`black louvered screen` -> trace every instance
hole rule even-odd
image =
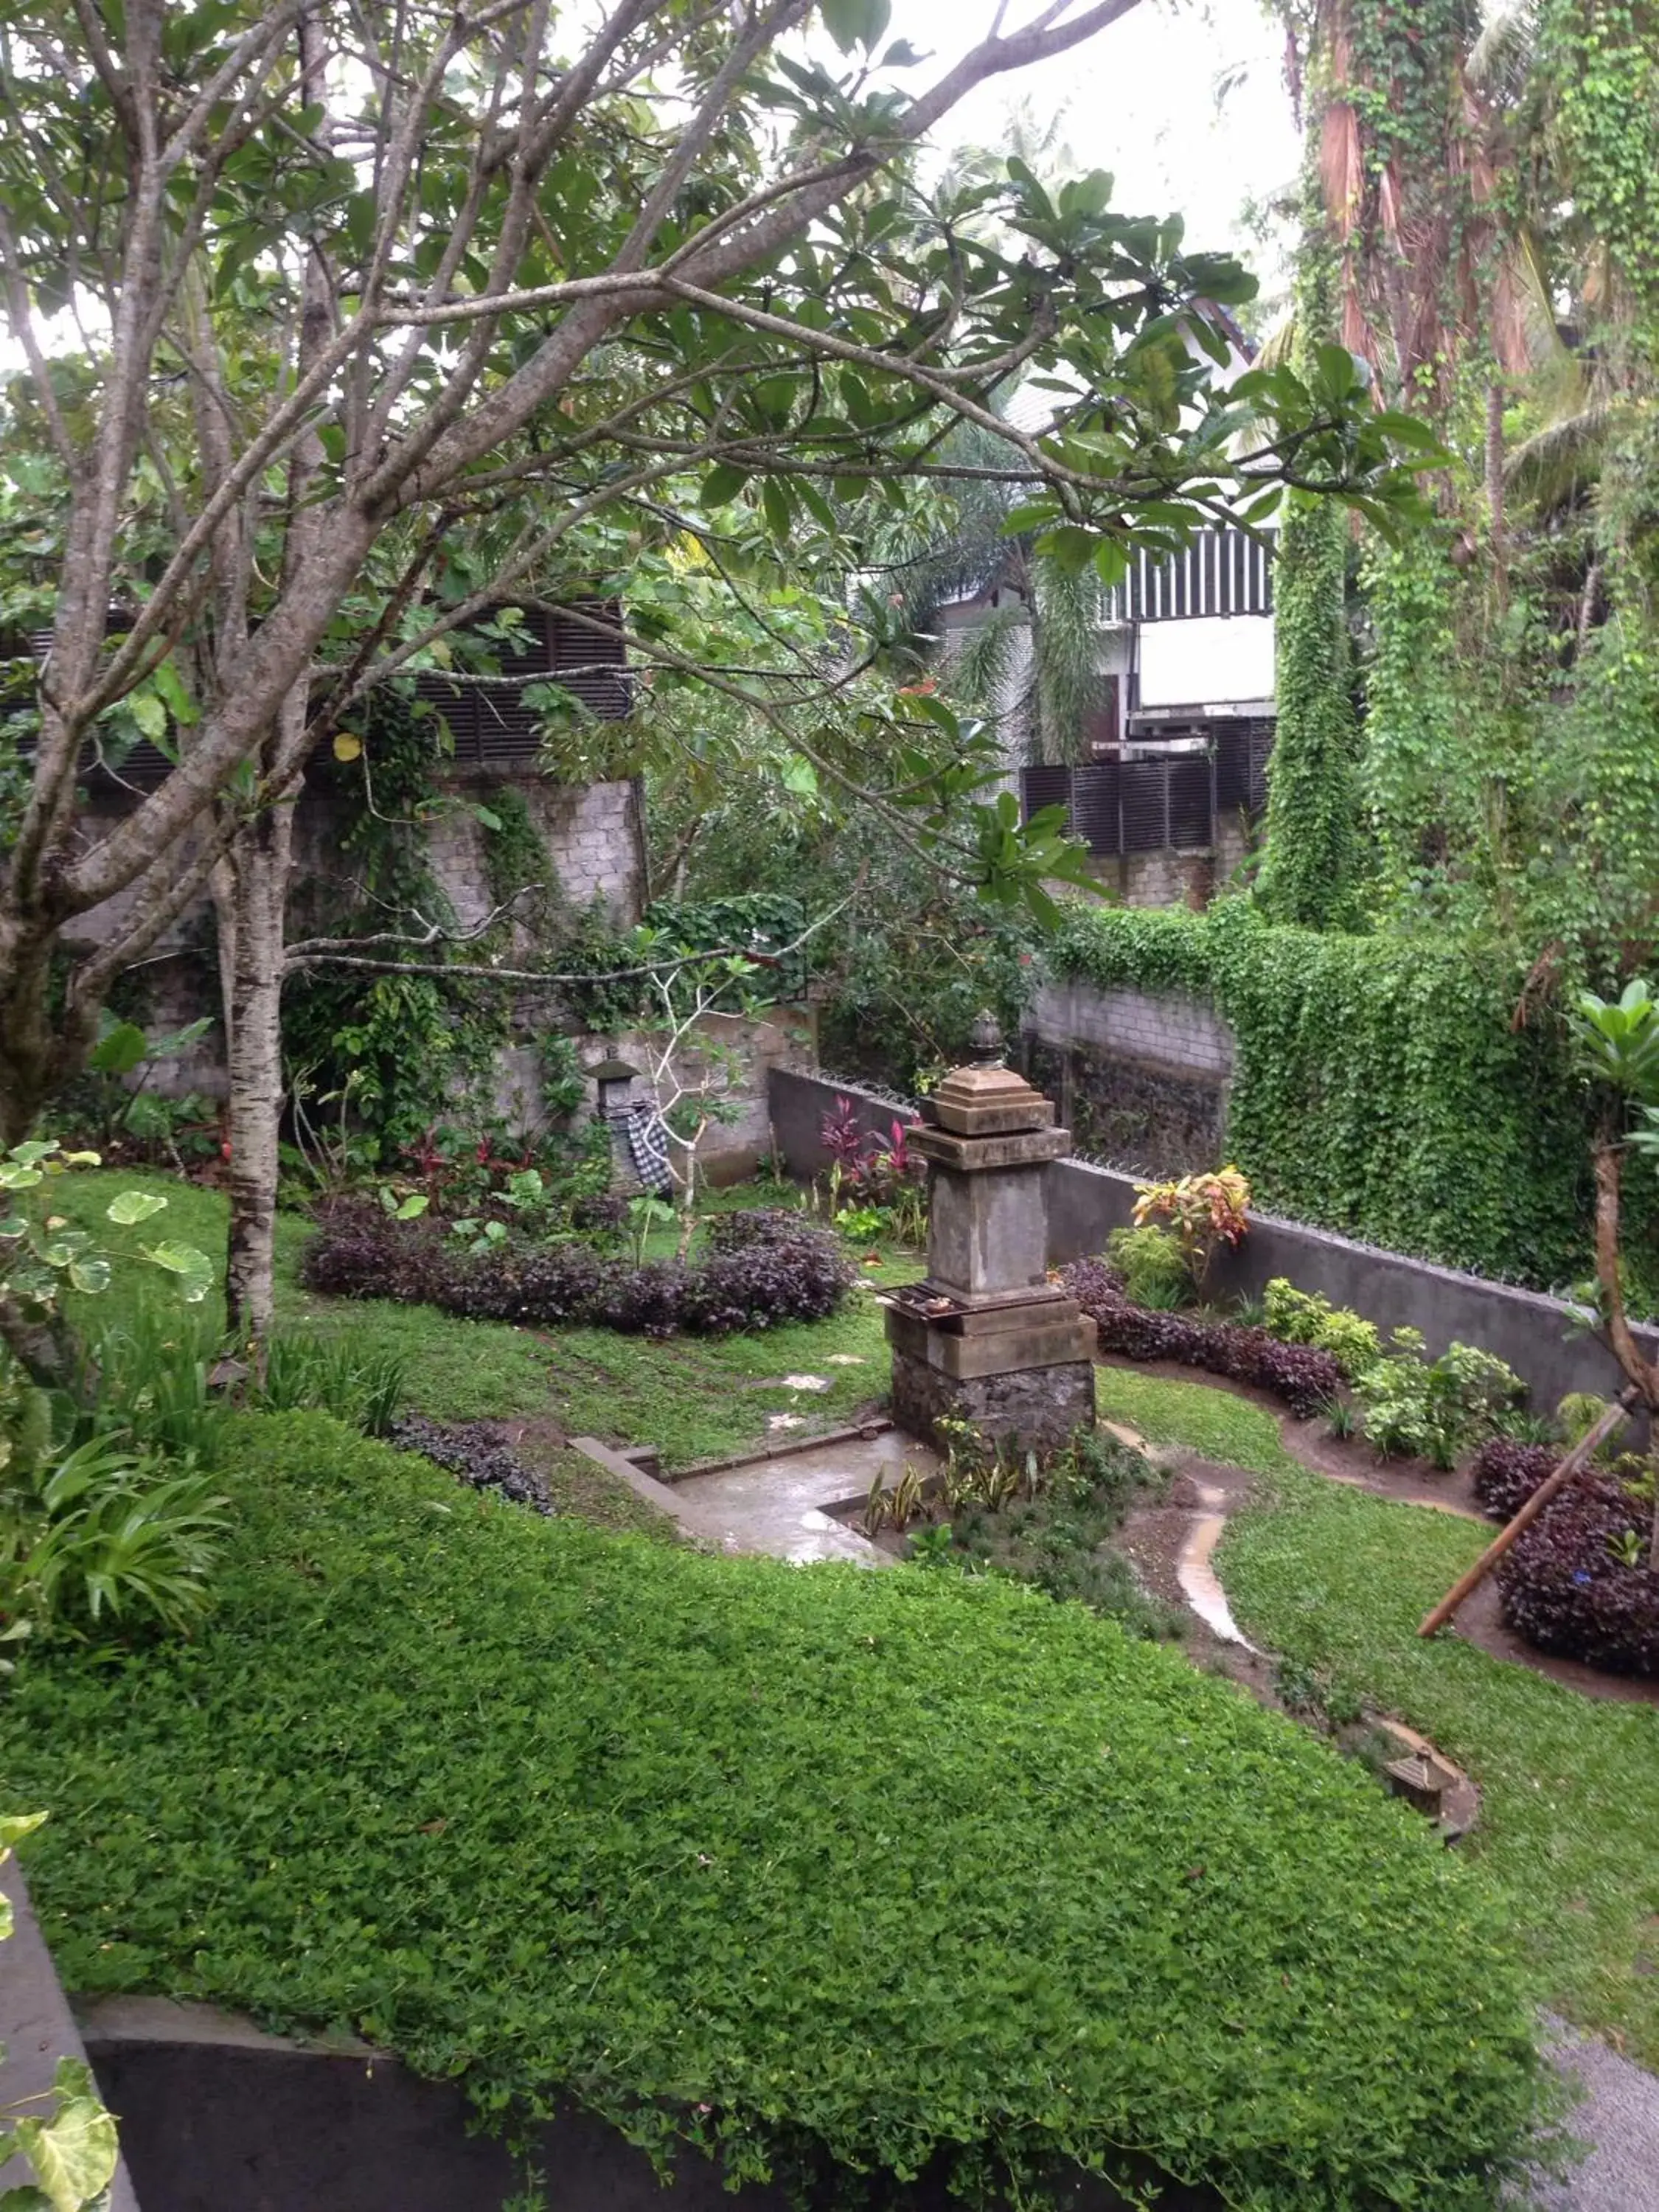
[[[1072,803],[1072,770],[1063,766],[1036,766],[1025,768],[1020,774],[1023,819],[1029,820],[1032,815],[1052,805],[1062,805],[1069,810]]]
[[[1167,774],[1167,812],[1169,842],[1178,850],[1206,849],[1212,843],[1214,810],[1212,799],[1212,763],[1207,753],[1174,757],[1164,764]]]
[[[1120,805],[1122,771],[1117,762],[1103,762],[1073,770],[1073,821],[1077,834],[1085,839],[1091,854],[1113,856],[1121,851]]]
[[[468,684],[428,671],[416,677],[416,695],[441,715],[452,738],[455,763],[461,766],[532,766],[539,753],[546,708],[526,706],[522,693],[537,681],[556,683],[600,720],[620,720],[630,711],[625,644],[619,628],[598,627],[568,616],[538,614],[529,617],[524,650],[499,653],[500,677]],[[618,611],[596,605],[574,611],[592,617],[595,625],[617,624]]]
[[[1266,769],[1273,743],[1274,723],[1267,718],[1233,719],[1219,724],[1216,732],[1215,803],[1218,810],[1260,812],[1266,805]]]
[[[1122,769],[1121,803],[1121,849],[1125,854],[1143,853],[1161,849],[1169,844],[1167,797],[1167,763],[1158,761],[1140,761],[1126,763]]]

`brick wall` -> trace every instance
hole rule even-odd
[[[1034,995],[1022,1023],[1026,1031],[1051,1045],[1091,1047],[1181,1072],[1224,1079],[1231,1074],[1235,1060],[1231,1030],[1209,1006],[1182,997],[1151,995],[1123,988],[1103,991],[1085,982],[1045,983]]]
[[[1068,982],[1042,985],[1026,1010],[1023,1023],[1024,1060],[1030,1079],[1054,1097],[1079,1153],[1110,1164],[1155,1176],[1190,1172],[1218,1165],[1224,1151],[1227,1092],[1236,1051],[1231,1030],[1210,1006],[1188,999]]]

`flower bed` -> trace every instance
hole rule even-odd
[[[1061,1272],[1061,1285],[1096,1323],[1100,1350],[1138,1360],[1170,1359],[1266,1389],[1282,1400],[1298,1419],[1312,1418],[1340,1393],[1345,1377],[1334,1356],[1318,1347],[1284,1343],[1264,1329],[1206,1318],[1194,1314],[1141,1308],[1128,1301],[1117,1273],[1101,1260],[1076,1261]]]
[[[1486,1440],[1475,1455],[1469,1469],[1474,1495],[1493,1518],[1506,1523],[1559,1462],[1561,1448],[1498,1435]]]
[[[1496,1572],[1504,1622],[1541,1650],[1620,1674],[1659,1676],[1659,1576],[1649,1571],[1651,1504],[1632,1498],[1627,1485],[1615,1474],[1596,1470],[1573,1478],[1499,1561]]]
[[[793,1213],[765,1208],[715,1217],[705,1224],[706,1255],[696,1262],[655,1261],[635,1267],[577,1238],[546,1243],[515,1235],[478,1252],[429,1218],[402,1221],[369,1205],[354,1204],[332,1209],[303,1256],[301,1273],[307,1287],[327,1295],[425,1303],[470,1318],[546,1325],[599,1324],[626,1333],[663,1338],[678,1331],[711,1335],[763,1328],[775,1322],[821,1320],[837,1310],[854,1278],[837,1239]]]

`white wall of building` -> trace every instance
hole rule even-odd
[[[1139,641],[1139,699],[1141,708],[1214,705],[1271,700],[1274,687],[1273,622],[1271,616],[1237,615],[1149,623],[1141,626]]]

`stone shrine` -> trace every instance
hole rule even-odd
[[[892,1353],[892,1413],[900,1427],[928,1437],[941,1417],[966,1420],[998,1442],[1022,1449],[1054,1448],[1094,1419],[1093,1326],[1073,1299],[1047,1279],[1047,1167],[1070,1151],[1069,1132],[1054,1127],[1054,1106],[1001,1062],[995,1021],[981,1015],[973,1035],[988,1056],[947,1075],[923,1109],[927,1122],[908,1139],[928,1168],[928,1273],[925,1280],[889,1293],[885,1326]]]

